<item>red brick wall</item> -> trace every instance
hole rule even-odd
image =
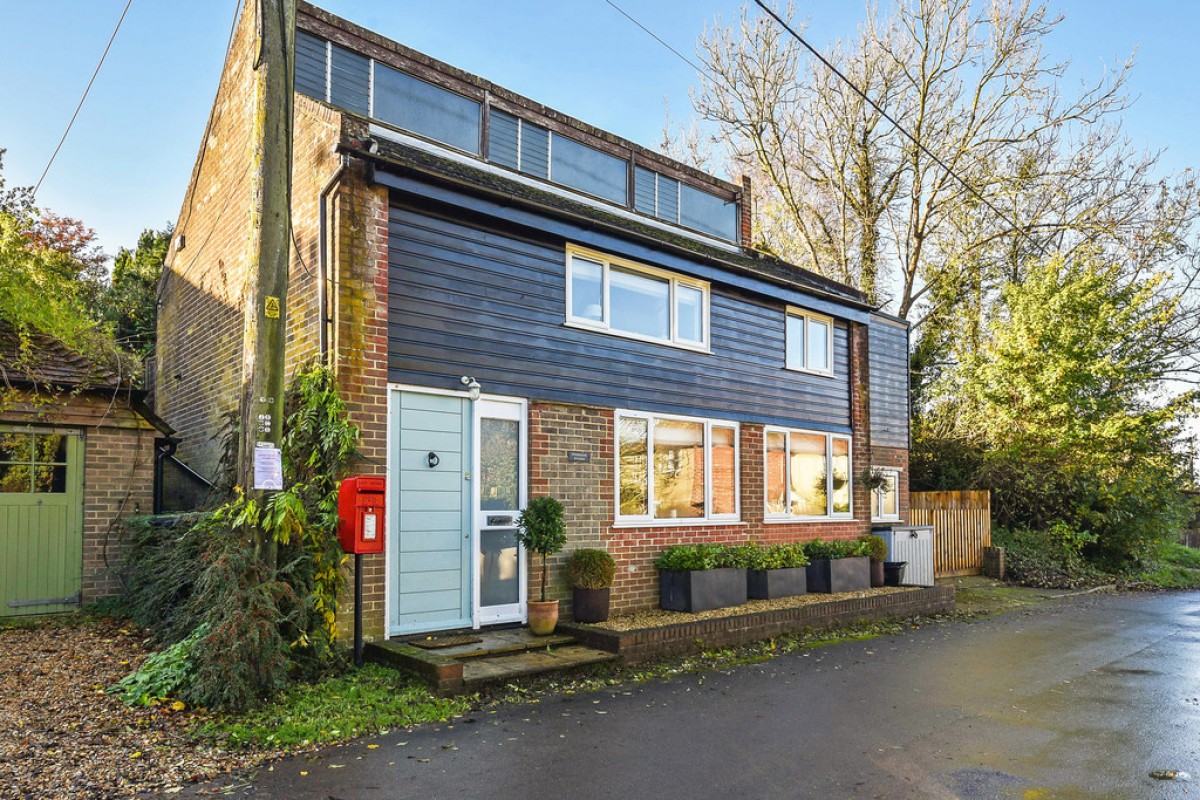
[[[51,404],[40,404],[36,407],[15,404],[0,412],[0,421],[23,424],[42,424],[81,429],[84,441],[82,598],[85,605],[120,590],[114,570],[119,567],[123,548],[121,520],[134,515],[151,513],[153,509],[154,441],[159,434],[124,402],[102,393],[90,393],[76,396],[64,395]]]
[[[658,579],[652,560],[667,547],[678,543],[769,543],[852,538],[869,530],[869,506],[865,505],[866,490],[854,494],[855,519],[825,522],[765,522],[765,490],[763,484],[763,425],[740,425],[739,458],[742,521],[733,524],[659,525],[614,526],[615,509],[614,410],[557,404],[534,403],[530,409],[530,497],[550,495],[562,501],[566,510],[569,542],[563,552],[548,561],[551,595],[569,603],[570,591],[564,568],[571,551],[581,547],[601,547],[611,553],[617,563],[617,576],[613,586],[612,605],[614,613],[656,607],[658,602]],[[533,563],[530,578],[530,592],[533,597],[540,582],[540,564]],[[568,462],[567,451],[590,453],[589,463]]]

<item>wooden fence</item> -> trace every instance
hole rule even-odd
[[[934,529],[934,567],[936,577],[981,574],[983,564],[983,549],[991,545],[990,492],[985,491],[952,491],[911,493],[910,498],[910,520],[912,525],[932,525]]]

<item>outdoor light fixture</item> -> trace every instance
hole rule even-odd
[[[477,380],[472,376],[462,376],[459,381],[466,386],[470,400],[475,401],[479,399],[481,390],[481,386]]]

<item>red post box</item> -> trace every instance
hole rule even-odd
[[[345,552],[356,554],[384,553],[385,537],[385,478],[373,476],[357,476],[344,479],[339,486],[338,499],[338,533],[339,543]]]

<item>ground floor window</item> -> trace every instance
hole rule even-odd
[[[619,411],[617,417],[618,482],[617,522],[739,520],[738,426],[735,422]]]
[[[883,468],[873,468],[873,472],[879,477],[879,483],[872,492],[872,520],[900,520],[899,501],[899,470]]]
[[[764,463],[767,517],[781,519],[818,519],[847,518],[852,515],[851,441],[847,436],[809,431],[768,428],[764,432],[765,446]]]

